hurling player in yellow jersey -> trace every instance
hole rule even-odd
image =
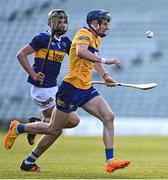
[[[24,124],[26,125],[20,124],[17,120],[13,125],[6,136],[6,140],[5,147],[9,147],[11,148],[18,134],[25,132],[30,133],[36,133],[53,134],[59,136],[62,132],[64,125],[67,122],[71,112],[76,110],[79,107],[81,107],[90,114],[98,118],[102,122],[103,126],[103,140],[105,148],[106,162],[106,171],[110,173],[118,169],[123,168],[129,165],[130,161],[128,160],[122,160],[114,158],[114,115],[107,103],[104,99],[91,84],[91,76],[94,67],[103,78],[107,86],[115,86],[116,81],[111,78],[106,72],[102,64],[110,65],[114,64],[118,69],[120,65],[120,60],[113,58],[107,59],[103,58],[98,55],[99,51],[100,42],[100,38],[106,36],[109,30],[111,19],[109,12],[102,10],[94,10],[89,12],[87,16],[87,20],[88,28],[81,28],[76,34],[74,38],[71,46],[70,53],[69,70],[57,92],[56,97],[56,107],[53,111],[51,119],[50,124],[40,123]]]

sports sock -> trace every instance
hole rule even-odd
[[[25,164],[34,164],[36,160],[39,156],[32,151],[31,155],[30,153],[29,155],[25,160],[25,162],[24,160]]]
[[[18,125],[16,129],[16,133],[19,134],[24,132],[24,126],[25,125],[22,124]]]
[[[113,159],[114,155],[114,150],[112,149],[105,149],[106,158],[106,162],[107,162]]]

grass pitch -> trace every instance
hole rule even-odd
[[[131,160],[130,166],[125,169],[119,170],[112,174],[106,173],[104,168],[105,160],[103,143],[101,137],[61,137],[36,163],[42,168],[42,172],[38,173],[22,172],[19,167],[21,162],[32,150],[33,146],[28,145],[26,135],[20,135],[16,141],[12,149],[7,152],[3,146],[3,142],[4,134],[0,133],[0,138],[1,142],[0,147],[0,179],[78,179],[143,179],[168,179],[168,137],[137,137],[139,136],[131,137],[116,137],[115,142],[115,156],[118,157]]]

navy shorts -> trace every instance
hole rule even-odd
[[[74,111],[79,107],[80,107],[96,96],[100,95],[99,94],[95,88],[93,86],[86,90],[80,89],[77,88],[70,84],[63,81],[56,94],[56,105],[57,109],[58,109],[64,112],[69,112]]]

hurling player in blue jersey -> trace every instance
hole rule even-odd
[[[57,83],[57,77],[60,71],[61,65],[65,55],[70,53],[69,52],[71,44],[71,40],[65,36],[61,36],[66,33],[68,24],[68,18],[65,12],[61,9],[55,9],[48,13],[48,24],[51,28],[50,19],[54,16],[60,16],[56,17],[59,21],[53,41],[50,49],[49,54],[43,73],[40,72],[46,53],[50,37],[51,32],[48,31],[41,33],[33,38],[32,41],[20,50],[17,55],[18,60],[29,75],[28,82],[32,85],[31,90],[31,97],[44,117],[44,121],[49,121],[53,109],[55,105],[55,94],[58,90]],[[54,136],[48,135],[44,135],[39,141],[37,145],[33,150],[29,156],[23,162],[21,166],[21,170],[34,171],[40,171],[39,167],[35,164],[35,160],[50,147],[57,137],[53,135]],[[63,126],[66,128],[71,128],[77,126],[79,122],[79,119],[76,113],[72,112],[68,122]],[[28,55],[32,54],[34,52],[34,63],[32,68],[28,61]],[[34,144],[34,140],[35,134],[28,134],[28,139],[30,144]],[[29,121],[37,121],[39,118],[32,117]]]

